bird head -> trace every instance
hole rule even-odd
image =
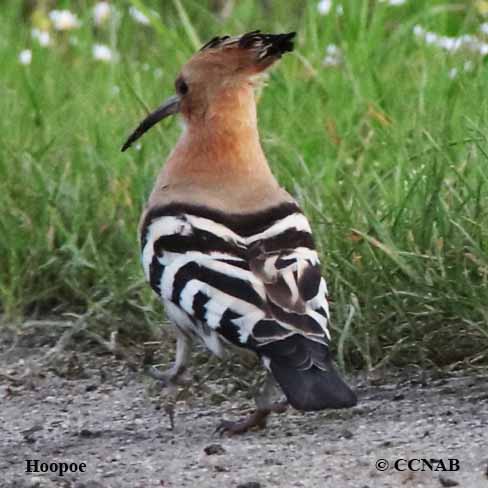
[[[176,94],[168,99],[158,108],[147,116],[130,136],[122,147],[122,151],[126,150],[147,131],[157,123],[170,115],[181,113],[187,123],[197,122],[201,124],[218,112],[234,109],[240,93],[248,93],[256,77],[275,63],[284,53],[292,51],[294,32],[283,34],[262,34],[258,30],[239,36],[216,37],[204,45],[182,68],[175,82]]]

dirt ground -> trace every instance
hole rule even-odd
[[[94,353],[78,347],[64,351],[63,365],[39,370],[33,366],[52,344],[52,340],[22,340],[12,349],[11,338],[0,336],[0,488],[64,487],[65,488],[199,487],[265,488],[266,487],[335,487],[335,488],[434,487],[488,488],[488,376],[484,371],[448,373],[415,371],[390,372],[379,381],[367,381],[364,375],[349,379],[358,391],[360,403],[351,410],[303,414],[290,409],[286,414],[272,416],[265,431],[251,432],[239,437],[221,437],[213,431],[222,418],[235,418],[249,410],[253,403],[239,390],[229,399],[221,392],[238,383],[232,375],[214,375],[206,387],[177,403],[175,430],[170,430],[167,416],[161,406],[162,398],[154,389],[153,382],[109,354]],[[86,473],[46,474],[26,473],[26,461],[86,463]],[[436,471],[420,471],[417,459],[441,460],[448,470],[449,459],[459,459],[459,471],[442,471],[441,461],[430,461]],[[379,459],[388,461],[390,468],[382,472],[375,467]],[[18,381],[26,367],[31,367],[30,375]],[[391,467],[399,459],[398,470]],[[407,460],[414,460],[408,471]]]

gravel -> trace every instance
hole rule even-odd
[[[59,370],[37,371],[21,382],[13,382],[4,375],[0,384],[0,487],[4,488],[78,488],[227,487],[231,488],[306,487],[376,488],[461,486],[465,488],[488,487],[488,377],[475,371],[451,373],[403,371],[390,372],[374,384],[363,375],[350,379],[361,397],[358,406],[350,410],[304,414],[290,409],[285,414],[271,416],[267,430],[248,433],[239,437],[220,437],[213,432],[222,418],[237,418],[252,408],[252,403],[239,389],[229,400],[222,394],[221,383],[233,383],[235,378],[223,376],[178,402],[176,407],[175,430],[170,430],[168,420],[161,405],[164,400],[141,374],[130,370],[110,356],[77,351],[73,375],[60,375]],[[44,345],[1,354],[0,371],[12,376],[19,375],[23,368],[45,352]],[[26,460],[50,463],[86,463],[86,472],[48,473],[26,473]],[[407,469],[407,460],[440,460],[459,459],[458,471],[420,470],[420,462],[414,461],[414,470]],[[376,468],[379,459],[386,460],[390,467],[383,472]],[[67,362],[73,363],[73,352],[67,352]],[[393,468],[395,460],[401,460],[397,470]]]

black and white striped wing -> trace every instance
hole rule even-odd
[[[314,350],[313,342],[319,347],[322,355],[329,338],[327,329],[328,311],[326,284],[320,273],[319,261],[313,245],[309,223],[295,205],[287,204],[262,214],[234,217],[199,207],[168,206],[148,214],[142,226],[142,259],[147,279],[166,305],[167,312],[177,325],[202,338],[214,353],[221,354],[218,338],[223,338],[238,346],[250,348],[265,356],[290,352],[281,350],[283,345],[306,342],[306,350],[292,354],[298,365],[320,362],[309,350]]]

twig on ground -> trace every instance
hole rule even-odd
[[[76,320],[63,322],[46,320],[36,321],[28,321],[22,324],[21,328],[26,329],[38,327],[49,327],[66,328],[54,346],[49,349],[39,360],[26,363],[24,370],[21,374],[15,376],[6,372],[0,371],[0,379],[4,379],[16,385],[20,385],[24,384],[28,381],[32,382],[32,378],[42,369],[47,367],[57,360],[61,354],[70,344],[75,336],[80,333],[84,333],[114,355],[116,357],[125,361],[130,369],[135,370],[140,369],[140,362],[134,357],[129,354],[119,343],[117,339],[118,335],[117,331],[112,332],[108,341],[98,334],[88,329],[92,318],[98,312],[100,307],[97,307],[80,316],[76,316]],[[20,338],[20,334],[16,334],[13,345],[9,349],[7,353],[16,347]]]
[[[80,332],[86,329],[88,325],[88,319],[94,312],[88,312],[77,319],[69,329],[65,331],[57,342],[55,346],[50,349],[43,357],[40,362],[44,365],[48,364],[55,360],[65,349],[71,341],[74,336]]]
[[[19,386],[23,384],[23,375],[19,377],[17,377],[2,371],[0,371],[0,379],[11,383],[15,386]]]
[[[72,326],[72,322],[68,322],[61,320],[29,320],[21,323],[21,329],[25,329],[39,327],[51,327],[68,328]]]
[[[109,341],[105,340],[103,337],[96,333],[85,329],[84,333],[94,340],[108,351],[112,353],[116,358],[125,360],[129,368],[134,371],[138,370],[140,366],[138,361],[136,360],[122,347],[117,339],[118,337],[118,331],[113,331],[111,332]]]

